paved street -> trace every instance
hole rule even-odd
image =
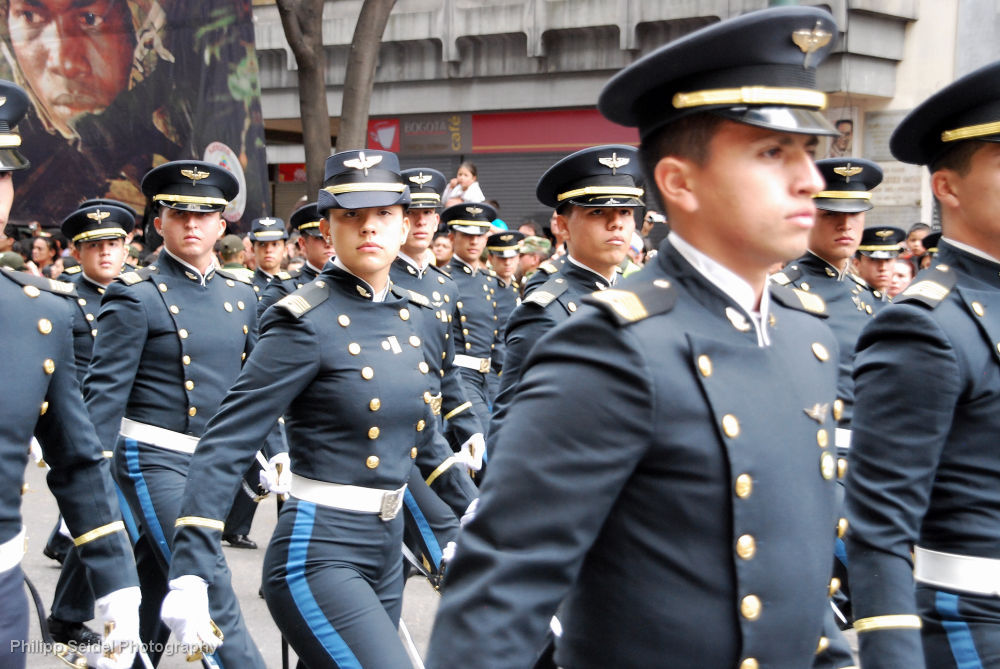
[[[275,503],[272,497],[262,503],[256,515],[251,536],[261,547],[257,550],[224,549],[233,575],[233,583],[251,634],[258,643],[268,667],[281,668],[280,637],[263,600],[257,596],[264,550],[275,522]],[[59,573],[58,564],[42,555],[41,551],[58,515],[55,501],[45,485],[44,470],[31,463],[25,475],[31,490],[24,497],[22,509],[28,533],[28,549],[23,565],[24,570],[39,590],[48,609],[54,589]],[[403,618],[421,654],[425,654],[433,616],[436,609],[438,596],[422,578],[410,578],[404,598]],[[64,669],[66,665],[53,657],[33,656],[27,662],[29,669]],[[165,669],[190,669],[194,665],[187,663],[181,655],[163,659],[159,666]],[[40,640],[36,619],[33,619],[30,640]],[[292,653],[290,666],[295,667],[295,659]]]

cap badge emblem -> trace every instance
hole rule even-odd
[[[613,198],[610,198],[604,203],[607,205],[616,205],[620,203],[615,199]]]
[[[198,181],[210,176],[210,173],[205,171],[201,171],[197,168],[193,169],[194,170],[184,169],[180,170],[180,174],[192,180],[192,184],[196,185]]]
[[[837,167],[833,169],[833,172],[845,178],[845,183],[850,183],[850,178],[855,175],[859,174],[863,171],[863,167],[859,166],[853,166],[849,163],[843,167]]]
[[[269,227],[276,224],[276,220],[271,218],[263,218],[259,220],[259,224],[264,227]]]
[[[879,230],[874,233],[879,238],[885,239],[893,235],[893,231],[889,230]]]
[[[508,242],[512,240],[514,235],[510,234],[506,234],[508,235],[502,235],[500,238],[501,241]]]
[[[627,157],[618,157],[616,152],[614,152],[611,157],[599,157],[598,162],[612,170],[612,174],[615,175],[617,169],[630,163],[631,159]]]
[[[825,419],[826,414],[830,406],[829,403],[817,403],[810,407],[804,408],[804,411],[808,417],[814,420],[818,423],[822,424]]]
[[[476,207],[466,207],[466,211],[470,214],[475,215],[481,214],[484,210],[482,208]]]
[[[383,157],[380,155],[368,156],[362,151],[358,153],[357,158],[344,161],[343,166],[364,171],[364,176],[368,177],[368,170],[382,161]]]
[[[417,175],[409,177],[409,180],[414,183],[421,186],[428,182],[432,179],[432,175],[425,175],[421,172]]]
[[[86,215],[88,218],[98,222],[99,223],[112,214],[107,211],[103,211],[98,209],[97,211],[91,212]]]
[[[793,32],[792,37],[793,42],[804,52],[805,56],[803,63],[803,68],[808,69],[811,54],[828,44],[832,38],[832,33],[822,29],[818,20],[816,24],[812,29],[800,29]]]

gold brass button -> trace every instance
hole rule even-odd
[[[189,408],[188,412],[189,416],[195,416],[197,413],[197,408],[193,406]]]
[[[740,607],[741,615],[748,620],[754,621],[760,617],[762,606],[761,600],[755,595],[747,595],[741,600]]]
[[[421,343],[421,341],[419,337],[415,335],[411,335],[409,339],[409,342],[411,346],[415,347],[419,347]]]
[[[711,360],[708,355],[699,355],[697,359],[697,365],[700,372],[704,377],[708,377],[712,375],[713,368]]]
[[[739,669],[759,669],[759,662],[754,658],[750,657],[743,660],[739,666]]]
[[[162,283],[156,285],[161,292],[167,292],[168,289],[166,284]]]
[[[175,315],[179,313],[179,307],[176,305],[170,305],[169,309],[170,313],[175,314]]]
[[[238,301],[237,304],[237,308],[240,310],[244,310],[245,308],[245,303],[242,301]]]
[[[817,442],[820,448],[826,448],[829,443],[829,437],[828,433],[826,429],[820,429],[817,433]]]
[[[244,334],[248,334],[248,327],[245,323],[242,327],[242,330]]]
[[[739,498],[744,499],[751,495],[753,485],[751,475],[744,473],[737,476],[734,487],[735,493]]]
[[[838,458],[837,465],[837,473],[839,480],[845,477],[848,466],[848,462],[846,458]]]
[[[86,315],[86,319],[88,322],[92,322],[95,320],[95,316],[91,313],[87,313]]]
[[[350,323],[350,319],[346,314],[342,314],[338,316],[338,324],[343,327],[347,327]]]
[[[466,328],[465,327],[462,331],[463,335],[467,335],[466,336],[469,334],[469,330]]]
[[[401,308],[399,312],[399,317],[404,321],[408,320],[410,316],[409,310],[405,308]]]
[[[233,308],[232,304],[227,301],[225,301],[223,306],[226,311],[228,312],[232,312]]]
[[[465,346],[466,350],[471,350],[471,343],[466,343]],[[1000,344],[998,344],[998,349],[1000,349]]]
[[[45,415],[46,411],[47,412],[49,405],[48,401],[43,401],[40,407],[40,411],[39,416]]]
[[[838,538],[843,538],[848,528],[848,523],[847,519],[843,517],[839,519],[837,526],[837,534]]]
[[[41,293],[40,289],[32,285],[28,285],[23,287],[23,292],[29,297],[34,298],[38,297]]]
[[[190,365],[191,361],[191,359],[189,355],[185,355],[182,357],[182,361],[184,365]]]
[[[381,408],[381,403],[379,398],[372,398],[369,403],[369,409],[372,411],[377,411]]]
[[[726,414],[722,420],[722,424],[724,432],[729,437],[734,438],[738,436],[740,432],[740,427],[738,419],[733,414]]]
[[[227,278],[226,283],[229,287],[235,287],[235,282],[232,280]]]
[[[97,329],[92,329],[91,331],[91,335],[94,337],[96,337],[98,332]]]
[[[738,556],[744,560],[748,560],[754,557],[756,550],[756,545],[754,537],[751,535],[747,534],[739,537],[736,543],[736,551]]]
[[[811,346],[812,351],[819,360],[823,362],[827,361],[829,358],[829,353],[825,346],[818,342],[814,342]]]
[[[834,420],[839,421],[843,415],[844,403],[842,399],[836,399],[833,404],[833,408],[832,413]]]
[[[369,429],[368,434],[368,438],[373,440],[377,438],[380,433],[380,429],[376,426],[374,426]]]
[[[379,456],[371,455],[366,460],[366,465],[369,469],[373,469],[377,468],[380,462]]]
[[[187,330],[182,328],[183,329],[178,330],[178,335],[181,339],[185,339],[188,338],[188,332]]]
[[[194,382],[188,379],[185,383],[185,388],[190,391],[194,389]]]
[[[374,372],[371,367],[365,366],[367,367],[362,368],[361,373],[362,377],[366,380],[370,380],[374,377]]]
[[[418,368],[420,372],[425,374],[429,372],[429,367],[425,361],[420,361],[419,365],[418,363]]]
[[[800,286],[803,291],[809,291],[810,287],[810,285],[806,282],[802,282]]]
[[[241,361],[245,360],[247,355],[246,352],[242,352],[244,353],[241,353]]]
[[[973,311],[977,316],[982,317],[984,314],[984,309],[982,304],[977,301],[972,301],[971,306]]]
[[[348,346],[348,351],[353,355],[357,355],[361,353],[361,348],[359,344],[355,342],[351,342]]]
[[[52,330],[52,323],[47,319],[43,318],[38,321],[38,325],[37,325],[39,332],[45,335],[49,334]]]
[[[841,585],[840,579],[836,578],[832,578],[829,585],[828,592],[828,596],[831,597],[840,589]]]
[[[836,473],[837,466],[834,457],[829,453],[823,453],[821,457],[821,475],[826,480],[832,479]]]
[[[83,298],[79,298],[78,300],[78,304],[81,306],[86,306],[87,302],[87,300]]]
[[[55,362],[51,359],[45,359],[43,362],[43,368],[46,374],[50,375],[54,373],[55,369]]]
[[[433,398],[433,396],[429,391],[425,391],[423,394],[423,398],[425,402],[425,403],[430,404]]]
[[[567,308],[571,313],[576,311],[577,310],[577,306],[574,302],[571,302],[567,303]]]
[[[825,636],[821,636],[820,638],[815,652],[818,654],[824,652],[828,648],[830,644],[830,640]]]
[[[416,430],[419,431],[423,431],[426,425],[425,421],[423,419],[419,419],[416,425]]]
[[[418,451],[416,447],[412,447],[410,453],[411,459],[415,459],[416,456]]]

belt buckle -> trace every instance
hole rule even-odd
[[[402,506],[405,490],[404,486],[397,490],[386,492],[383,494],[379,518],[384,521],[389,521],[395,518],[399,512]]]
[[[479,364],[479,371],[484,374],[490,371],[490,358],[481,358]]]

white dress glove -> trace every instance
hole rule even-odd
[[[267,467],[262,468],[259,474],[259,481],[261,486],[266,490],[271,493],[282,495],[289,494],[291,487],[291,478],[290,459],[287,452],[282,452],[273,456],[268,460]],[[278,470],[279,463],[281,465],[280,472]]]
[[[460,519],[460,527],[463,528],[476,517],[478,507],[479,499],[478,497],[472,501],[465,512]]]
[[[164,598],[161,608],[161,617],[164,622],[173,632],[188,654],[193,655],[199,651],[211,654],[223,641],[217,633],[210,616],[206,582],[196,575],[184,575],[169,581],[169,591]]]
[[[471,471],[481,471],[483,458],[486,451],[486,446],[484,437],[482,433],[476,433],[469,437],[460,447],[456,457],[460,461]]]
[[[456,541],[449,541],[443,549],[441,562],[442,566],[449,564],[453,560],[455,553],[456,545]]]
[[[95,613],[104,634],[103,643],[104,652],[95,665],[100,669],[129,669],[132,665],[135,657],[141,646],[139,631],[139,605],[141,601],[140,588],[133,586],[114,591],[96,600],[95,605]]]

